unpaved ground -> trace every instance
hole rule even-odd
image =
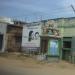
[[[75,75],[75,65],[62,61],[61,61],[57,63],[51,63],[43,62],[39,62],[34,59],[33,59],[30,57],[19,56],[11,55],[7,55],[3,56],[0,56],[0,75]]]

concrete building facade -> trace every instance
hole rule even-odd
[[[6,44],[6,36],[7,24],[4,23],[0,23],[0,52],[4,52]]]
[[[73,63],[75,63],[75,17],[70,17],[68,18],[63,18],[53,19],[56,24],[57,24],[59,31],[59,32],[62,37],[62,59],[69,61]]]
[[[5,52],[6,51],[10,52],[19,51],[19,50],[21,47],[22,31],[22,29],[23,25],[22,27],[23,23],[24,22],[16,21],[15,22],[8,18],[5,18],[1,17],[0,20],[0,52]]]
[[[62,50],[61,50],[62,53],[61,54],[62,59],[67,60],[67,61],[74,62],[75,63],[75,17],[69,17],[69,18],[57,18],[57,19],[49,19],[49,20],[43,20],[41,21],[42,26],[46,26],[46,27],[44,27],[44,30],[46,30],[46,27],[48,27],[49,23],[50,25],[55,25],[55,29],[57,27],[57,30],[59,30],[59,32],[58,32],[62,38]],[[50,34],[52,34],[51,32]],[[43,30],[43,29],[42,29]],[[44,35],[45,35],[45,34]]]
[[[28,51],[28,53],[43,54],[45,55],[46,53],[46,56],[53,56],[51,57],[55,56],[57,59],[60,58],[61,54],[61,37],[59,33],[59,31],[56,24],[53,20],[43,20],[39,22],[34,22],[27,25],[24,25],[23,28],[22,43],[23,50],[24,52]],[[30,42],[28,39],[30,37],[31,39],[32,35],[31,37],[29,36],[31,31],[32,33],[33,31],[33,35],[34,39],[33,38]],[[38,32],[39,36],[37,40],[35,39],[35,33]],[[36,45],[39,44],[38,46]],[[53,45],[54,43],[54,47]]]

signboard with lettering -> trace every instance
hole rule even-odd
[[[36,23],[31,23],[33,24],[28,25],[30,24],[24,26],[23,28],[22,41],[22,47],[26,50],[38,50],[40,47],[40,41],[41,29],[41,25]]]
[[[59,54],[59,44],[58,40],[53,39],[49,41],[48,48],[48,54],[49,54],[53,56],[58,56]]]

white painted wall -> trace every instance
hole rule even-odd
[[[23,33],[22,33],[22,47],[24,50],[38,50],[40,47],[41,24],[40,23],[32,23],[28,25],[23,26]],[[31,33],[31,35],[29,35]],[[37,33],[37,35],[36,34]],[[31,32],[32,32],[32,33]],[[30,40],[29,40],[30,39]]]
[[[4,35],[3,36],[3,43],[1,52],[4,52],[6,44],[6,36],[7,24],[3,23],[0,23],[0,34]]]

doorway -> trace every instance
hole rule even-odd
[[[42,39],[41,42],[41,53],[47,53],[48,49],[48,39]]]
[[[69,61],[69,57],[71,54],[71,41],[63,41],[63,46],[62,55],[62,59],[68,61]]]
[[[3,39],[3,35],[1,33],[0,35],[0,52],[2,49]]]

